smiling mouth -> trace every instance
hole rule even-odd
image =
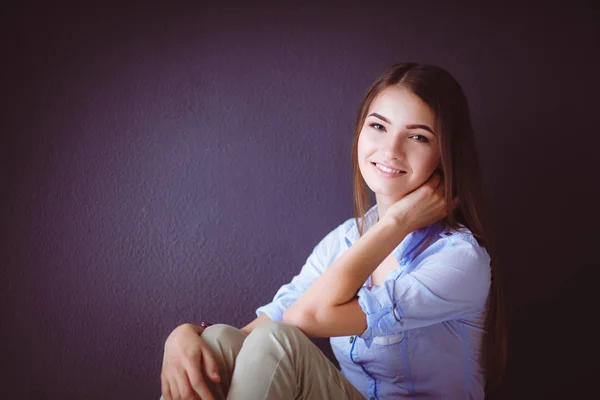
[[[373,162],[371,164],[381,171],[384,172],[394,174],[400,174],[398,175],[405,173],[405,171],[394,169],[390,168],[380,164]]]

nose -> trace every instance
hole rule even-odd
[[[380,152],[388,159],[404,159],[404,144],[402,139],[402,135],[398,134],[390,134],[386,136],[385,140],[381,141]]]

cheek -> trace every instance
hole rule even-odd
[[[368,154],[369,144],[364,135],[361,133],[358,139],[357,150],[358,157],[359,161],[359,165],[360,164],[364,162],[364,157]]]
[[[427,169],[428,169],[432,171],[436,169],[440,164],[441,160],[438,152],[436,151],[433,155],[432,153],[428,159],[427,165]]]
[[[368,174],[368,162],[367,158],[372,154],[370,144],[368,139],[361,133],[358,140],[357,147],[357,151],[358,165],[361,176],[365,179],[365,174]]]
[[[423,177],[428,176],[432,174],[439,164],[440,160],[439,152],[436,150],[430,149],[427,151],[423,151],[413,155],[415,156],[412,164],[418,171],[418,175]]]

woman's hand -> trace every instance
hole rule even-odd
[[[169,336],[165,344],[163,363],[161,375],[162,394],[165,400],[184,400],[191,399],[214,400],[202,374],[203,369],[213,382],[219,382],[218,367],[211,351],[200,335],[204,329],[187,323],[176,328]]]
[[[436,172],[425,183],[391,206],[387,211],[383,219],[393,223],[399,224],[409,232],[428,226],[447,216],[447,212],[445,202],[445,190],[444,183],[440,174]],[[454,201],[454,208],[460,203],[457,197]]]

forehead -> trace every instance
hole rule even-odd
[[[396,120],[402,120],[407,122],[420,123],[424,123],[428,122],[432,124],[435,120],[435,115],[433,111],[423,100],[406,88],[395,86],[390,86],[377,95],[369,107],[369,113],[374,112],[380,114],[394,122]]]

